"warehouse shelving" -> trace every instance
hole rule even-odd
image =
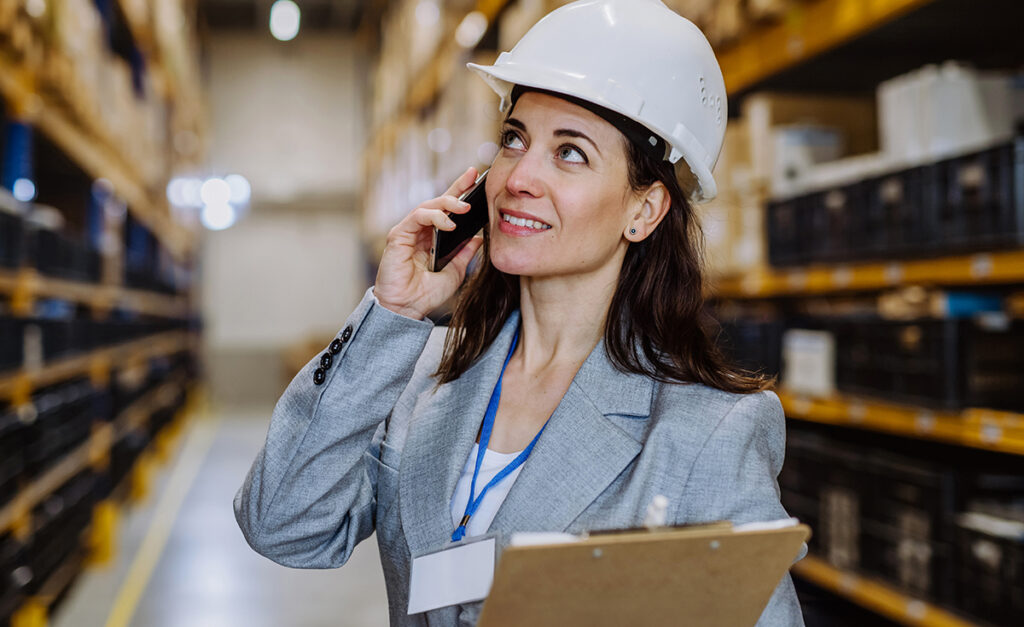
[[[118,415],[112,423],[105,424],[95,429],[89,438],[21,491],[6,505],[0,511],[0,534],[13,529],[16,534],[27,533],[27,518],[33,507],[79,472],[87,467],[101,464],[115,443],[137,428],[157,409],[167,406],[177,390],[186,384],[183,380],[177,379],[168,382],[149,392]]]
[[[1012,24],[1019,23],[1022,4],[998,0],[981,6],[962,0],[820,0],[790,3],[778,22],[756,26],[732,45],[718,51],[733,111],[747,95],[759,91],[859,94],[870,95],[879,83],[928,64],[957,59],[984,69],[1018,67],[1024,56]],[[780,268],[763,267],[710,281],[708,296],[712,299],[747,301],[839,295],[885,291],[908,286],[1011,289],[1024,282],[1024,248],[913,259],[898,258]],[[958,412],[904,404],[864,396],[839,394],[817,399],[782,388],[778,392],[788,420],[792,423],[815,423],[867,431],[864,441],[884,440],[886,435],[900,436],[908,447],[913,439],[993,452],[992,464],[1000,454],[1024,455],[1024,414],[972,407]],[[834,568],[819,556],[809,555],[792,567],[794,575],[887,618],[909,625],[964,626],[982,619],[964,616],[904,594],[896,587],[867,576]],[[831,461],[836,467],[835,491],[842,492],[842,465]],[[941,598],[941,603],[963,603],[958,586],[954,596]],[[879,551],[878,545],[857,543],[861,551]],[[1010,298],[1005,308],[1019,315],[1020,309]],[[934,529],[927,534],[927,542],[937,541]],[[874,553],[867,561],[883,559]],[[810,505],[822,508],[824,500]]]
[[[38,593],[20,607],[12,624],[16,627],[28,626],[33,627],[47,625],[49,609],[73,582],[75,578],[81,571],[87,559],[85,548],[80,548],[59,567],[45,582]]]
[[[15,405],[28,401],[34,388],[46,386],[78,376],[90,376],[96,380],[106,380],[114,364],[125,364],[142,363],[151,358],[173,354],[180,351],[193,348],[195,340],[185,332],[171,331],[77,356],[61,359],[45,365],[37,370],[21,370],[10,373],[0,373],[0,400],[10,399]]]
[[[88,129],[75,123],[60,107],[36,92],[35,86],[39,79],[31,71],[8,61],[0,53],[0,93],[23,113],[22,118],[35,125],[93,178],[109,180],[118,194],[125,199],[132,215],[151,230],[178,259],[187,258],[191,239],[187,232],[172,221],[166,201],[162,196],[148,192],[139,175],[119,154],[113,143],[96,124],[90,124]]]
[[[178,378],[150,391],[124,410],[114,421],[96,430],[87,442],[71,453],[58,465],[30,485],[0,511],[0,534],[10,530],[16,535],[28,533],[29,523],[28,512],[66,481],[87,468],[106,465],[113,446],[133,431],[141,427],[152,413],[168,405],[181,387],[188,385],[184,378]],[[45,581],[37,592],[25,599],[12,617],[12,625],[46,625],[51,607],[61,597],[86,565],[105,563],[112,557],[116,540],[116,521],[119,508],[128,501],[144,496],[147,468],[137,462],[135,467],[113,488],[109,497],[94,506],[92,522],[79,538],[80,545]],[[187,390],[188,400],[172,422],[159,433],[157,443],[158,455],[166,459],[183,429],[183,425],[193,412],[197,391],[194,386]]]
[[[878,581],[834,568],[819,558],[812,555],[807,555],[793,566],[792,570],[799,576],[857,604],[903,624],[930,627],[972,627],[976,624],[931,604],[905,595]]]
[[[822,294],[864,290],[877,290],[909,285],[953,285],[1008,284],[1024,282],[1024,250],[1013,250],[931,259],[908,260],[827,266],[811,266],[794,269],[775,269],[765,268],[741,277],[730,277],[715,281],[712,291],[717,298],[755,298]]]
[[[877,431],[908,437],[933,440],[964,446],[1020,455],[1024,455],[1024,415],[1011,412],[972,408],[958,412],[938,411],[917,407],[895,404],[875,399],[837,395],[829,398],[812,398],[781,390],[778,393],[788,419],[798,420]]]
[[[462,50],[456,42],[453,31],[445,34],[434,54],[424,67],[406,87],[405,93],[396,116],[371,131],[364,152],[364,167],[368,174],[377,168],[380,158],[394,149],[402,130],[425,107],[432,103],[444,89],[452,75]],[[487,19],[489,24],[514,0],[477,0],[474,10],[481,13]]]
[[[724,75],[727,92],[732,95],[804,60],[815,56],[926,4],[933,0],[830,0],[810,3],[801,3],[791,7],[782,21],[758,29],[743,37],[740,43],[724,50],[718,57]]]
[[[31,310],[32,303],[41,298],[56,298],[87,305],[99,311],[106,311],[116,306],[144,314],[173,318],[182,318],[190,312],[185,298],[109,285],[103,285],[45,277],[30,269],[23,269],[17,272],[0,269],[0,294],[9,294],[12,299],[12,310],[18,313],[25,313]]]

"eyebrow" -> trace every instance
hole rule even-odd
[[[588,136],[580,131],[573,129],[558,129],[554,131],[553,135],[557,137],[569,137],[582,139],[588,142],[597,150],[598,154],[603,156],[597,143]],[[506,124],[521,130],[527,132],[525,124],[515,118],[510,117],[505,120]]]

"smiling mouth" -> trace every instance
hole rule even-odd
[[[501,212],[501,219],[506,222],[516,226],[529,228],[537,230],[546,230],[551,228],[551,225],[545,224],[545,223],[533,220],[521,218],[511,216]]]

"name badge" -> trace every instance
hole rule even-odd
[[[414,614],[453,605],[485,599],[493,582],[496,558],[496,537],[492,536],[459,543],[436,552],[418,557],[413,560],[411,572],[408,614]]]

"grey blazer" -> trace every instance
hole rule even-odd
[[[448,607],[407,616],[410,559],[448,544],[453,528],[449,507],[460,473],[472,448],[490,396],[519,321],[518,313],[511,316],[488,351],[457,380],[438,387],[431,375],[439,361],[445,332],[426,321],[415,321],[381,308],[369,290],[333,345],[346,338],[319,386],[313,380],[322,358],[318,355],[294,378],[275,407],[265,443],[234,500],[235,517],[247,541],[256,551],[282,565],[301,568],[339,567],[347,561],[355,545],[376,531],[387,588],[392,625],[415,626],[475,625],[482,603]],[[773,392],[738,396],[697,384],[665,384],[614,369],[600,342],[579,370],[492,523],[501,547],[513,531],[565,530],[570,532],[641,525],[651,499],[658,493],[669,497],[669,522],[676,524],[729,519],[737,523],[785,518],[776,478],[784,458],[785,420],[780,401]],[[804,624],[792,580],[785,574],[757,625],[788,626]]]

